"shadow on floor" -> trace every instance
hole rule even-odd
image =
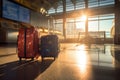
[[[21,63],[18,61],[5,64],[1,65],[0,66],[0,80],[33,80],[39,75],[45,71],[54,61],[55,60],[47,59],[41,62],[37,61],[22,61]]]

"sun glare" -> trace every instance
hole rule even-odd
[[[87,18],[87,17],[88,16],[84,15],[79,18],[77,19],[81,22],[77,22],[76,24],[76,28],[81,29],[83,32],[85,29],[85,22]]]
[[[86,21],[87,18],[86,15],[84,15],[79,19],[82,21]]]

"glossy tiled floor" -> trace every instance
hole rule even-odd
[[[0,80],[120,80],[120,68],[119,64],[120,60],[120,47],[119,45],[109,44],[95,44],[89,45],[74,43],[75,44],[71,44],[63,43],[65,44],[61,44],[61,51],[57,59],[54,62],[53,58],[45,58],[43,62],[39,56],[39,59],[34,61],[26,60],[24,59],[21,64],[19,62],[16,51],[16,47],[15,46],[9,47],[11,46],[1,46],[0,49]]]

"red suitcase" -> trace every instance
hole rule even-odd
[[[38,57],[39,55],[39,49],[38,45],[39,45],[38,39],[40,39],[38,37],[37,30],[34,29],[36,28],[23,28],[25,29],[21,29],[19,30],[18,43],[18,56],[21,62],[21,58],[31,58],[33,61],[34,57]]]
[[[31,58],[35,57],[35,56],[34,45],[33,47],[34,43],[34,36],[33,32],[34,32],[33,28],[28,28],[26,31],[26,56],[27,58]]]
[[[25,51],[25,48],[24,50],[25,46],[25,30],[26,29],[22,28],[20,30],[19,28],[18,41],[18,56],[21,60],[21,57],[24,57],[25,53],[24,55]]]

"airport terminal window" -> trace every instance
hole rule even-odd
[[[66,0],[66,11],[69,11],[74,10],[74,6],[72,2],[70,1],[72,0]]]
[[[57,9],[57,13],[63,12],[63,6],[62,1],[59,1]],[[55,13],[55,9],[53,7],[49,9],[48,12],[50,14],[51,14]]]
[[[59,5],[57,9],[57,13],[63,12],[63,6],[61,5]]]
[[[104,7],[110,6],[115,4],[115,0],[88,0],[88,8],[93,8],[97,7],[106,6]],[[83,0],[76,0],[76,4],[75,9],[78,10],[86,8],[85,7],[85,1]],[[70,11],[74,10],[74,6],[72,2],[70,1],[72,0],[66,0],[66,11]],[[58,12],[63,12],[63,5],[61,0],[58,4],[57,12],[60,13]],[[55,11],[52,7],[48,12],[50,14],[55,13]]]
[[[106,14],[104,15],[99,15],[93,16],[89,16],[88,21],[88,31],[106,31],[106,37],[111,37],[110,34],[110,32],[114,18],[114,14]],[[67,36],[73,37],[77,36],[79,31],[84,32],[85,32],[85,22],[80,20],[79,18],[74,19],[74,18],[70,19],[67,19],[66,32]],[[115,4],[115,0],[88,0],[88,8],[91,8],[102,7],[100,6],[105,7],[110,6]],[[85,7],[85,0],[76,0],[76,4],[75,9],[77,10],[84,9]],[[72,11],[74,10],[74,6],[72,2],[70,1],[72,0],[66,0],[66,11],[69,12],[67,11]],[[63,23],[61,22],[62,20],[61,18],[61,21],[57,20],[57,22],[54,22],[55,26],[55,28],[59,30],[60,28],[60,31],[63,31]],[[63,12],[63,6],[62,1],[61,1],[58,6],[57,11],[57,13],[62,12]],[[48,11],[52,11],[50,12],[55,13],[55,9],[51,9]],[[94,22],[94,26],[93,24]],[[77,21],[74,21],[75,20]],[[103,25],[104,24],[106,25]]]
[[[114,19],[114,14],[108,14],[104,15],[100,15],[99,18],[99,23],[98,28],[99,26],[99,31],[105,31],[106,32],[106,36],[107,38],[111,38],[112,37],[110,32],[111,32],[112,27]]]
[[[106,38],[110,38],[113,36],[110,36],[110,34],[112,27],[114,18],[114,14],[106,14],[106,15],[92,16],[91,16],[87,19],[89,20],[88,23],[88,31],[90,32],[93,31],[91,32],[105,31],[106,35]],[[75,22],[74,19],[75,18],[69,18],[68,20],[67,18],[67,23],[66,28],[67,32],[66,30],[67,38],[77,38],[78,37],[78,33],[81,32],[85,32],[85,21],[82,21],[78,18],[77,17]]]
[[[55,9],[54,8],[50,8],[48,12],[50,14],[55,13]]]
[[[88,18],[88,30],[89,32],[93,31],[91,32],[105,31],[106,35],[106,38],[112,38],[111,34],[110,34],[112,27],[114,19],[114,14],[107,14],[103,15],[91,16]],[[67,18],[66,23],[66,34],[67,36],[65,37],[70,38],[77,38],[78,37],[78,33],[81,32],[85,32],[85,21],[83,21],[79,18],[73,19],[75,18]],[[63,20],[62,19],[58,19],[58,20],[55,21],[57,22],[54,21],[55,30],[57,30],[61,32],[63,32]]]
[[[54,30],[59,31],[62,33],[63,33],[63,19],[58,19],[55,21],[54,19]]]
[[[76,0],[76,9],[81,9],[85,8],[85,4],[84,0]]]
[[[99,4],[101,4],[99,6],[111,5],[115,4],[115,0],[100,0]]]
[[[88,2],[88,6],[89,8],[96,7],[104,6],[113,5],[115,3],[114,0],[89,0]]]
[[[88,2],[88,6],[89,8],[94,7],[98,7],[99,2],[97,1],[99,0],[89,0]]]

